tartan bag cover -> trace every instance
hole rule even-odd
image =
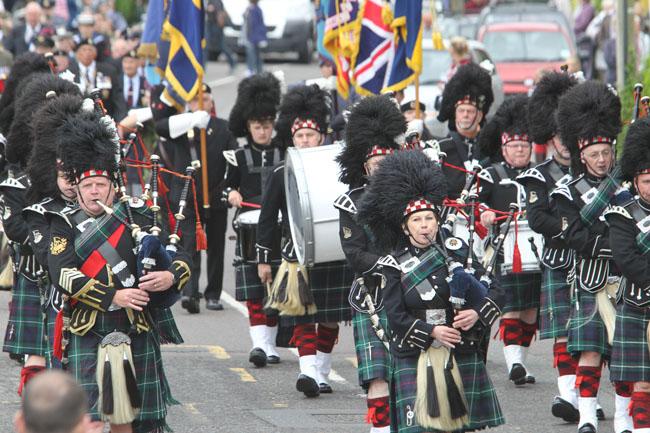
[[[606,176],[599,186],[596,194],[591,201],[583,206],[580,211],[580,215],[583,222],[589,226],[591,226],[603,213],[610,203],[616,192],[620,187],[620,183],[621,171],[619,166],[615,166],[611,173]]]

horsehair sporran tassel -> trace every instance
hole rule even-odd
[[[283,259],[274,279],[271,289],[271,295],[268,304],[269,307],[279,310],[281,315],[301,316],[307,314],[315,314],[316,310],[315,303],[308,284],[308,277],[306,269],[296,262],[291,262]]]
[[[452,371],[456,366],[452,351],[450,351],[448,360],[444,370],[445,374],[445,379],[447,390],[447,394],[451,409],[451,415],[452,419],[457,419],[467,415],[467,410],[465,400],[461,390],[462,386],[462,382],[456,382],[457,378],[453,376]]]
[[[450,352],[446,347],[431,347],[426,351],[421,353],[418,361],[417,372],[417,389],[415,405],[415,415],[418,425],[426,429],[434,429],[444,431],[454,431],[461,430],[469,424],[469,417],[467,413],[460,373],[456,365],[452,364],[449,372],[456,388],[460,394],[462,407],[466,414],[459,417],[454,417],[458,409],[452,406],[458,402],[450,401],[446,369]],[[439,416],[431,416],[430,412],[435,414],[433,398],[437,401]],[[430,385],[434,390],[429,389]]]
[[[96,376],[99,390],[101,406],[98,408],[102,419],[113,424],[127,424],[132,422],[136,417],[139,411],[140,397],[135,376],[131,348],[131,341],[128,335],[122,332],[114,331],[104,337],[98,348],[98,359]]]

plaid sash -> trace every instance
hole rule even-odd
[[[430,275],[445,265],[445,258],[434,248],[430,248],[429,250],[419,257],[414,257],[399,264],[403,265],[407,264],[410,260],[420,260],[412,269],[405,273],[403,275],[401,279],[403,285],[407,292],[413,288],[415,288]]]
[[[619,166],[615,166],[611,173],[607,175],[600,184],[595,194],[588,203],[585,204],[580,211],[581,220],[587,225],[589,226],[593,225],[609,205],[616,192],[620,187],[621,170],[620,170]],[[585,191],[578,191],[584,195]]]
[[[649,251],[650,253],[650,232],[642,233],[641,231],[636,237],[636,243],[640,250],[643,255],[646,255]]]

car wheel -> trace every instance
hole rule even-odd
[[[314,43],[312,38],[308,37],[299,49],[298,52],[298,62],[305,64],[311,63],[313,57]]]

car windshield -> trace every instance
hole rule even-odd
[[[423,49],[423,70],[420,79],[420,84],[435,84],[446,79],[446,75],[451,63],[451,57],[446,50],[439,51],[431,49]]]
[[[522,32],[514,31],[496,31],[486,33],[482,42],[489,53],[491,53],[493,61],[498,63],[503,62],[526,62],[537,61],[541,62],[556,61],[565,61],[570,55],[570,50],[566,40],[562,33],[558,32],[532,31],[526,31]]]

